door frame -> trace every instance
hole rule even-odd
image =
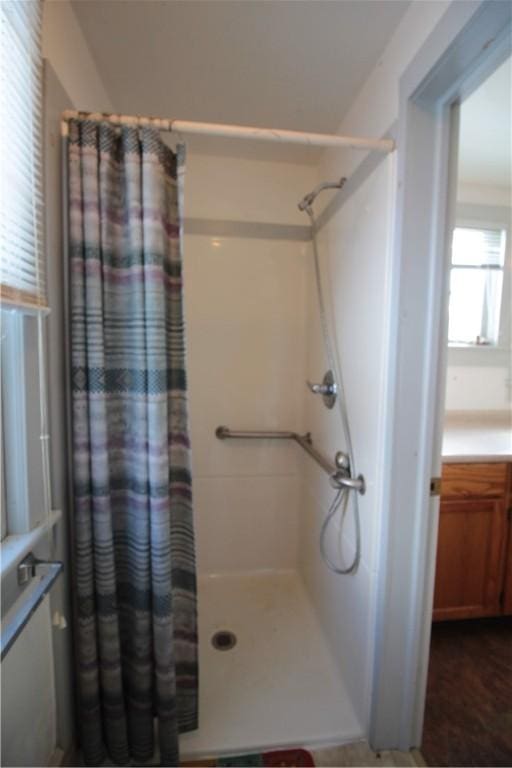
[[[446,363],[448,247],[448,213],[451,118],[452,108],[483,82],[511,54],[511,3],[498,0],[452,2],[449,7],[401,78],[397,146],[397,179],[392,264],[391,341],[388,365],[388,393],[385,455],[389,457],[385,483],[372,688],[369,740],[374,749],[407,749],[421,745],[429,654],[439,502],[430,498],[430,478],[440,473]]]

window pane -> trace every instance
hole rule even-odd
[[[7,535],[13,535],[26,533],[45,521],[49,511],[49,485],[46,456],[46,440],[42,440],[42,435],[46,432],[40,383],[39,326],[40,317],[35,314],[24,314],[17,310],[2,310],[0,314],[1,326],[1,368],[3,433],[4,443],[9,449],[3,453],[4,464]]]
[[[482,335],[482,327],[485,291],[485,271],[476,269],[452,268],[450,284],[449,319],[449,342],[477,343],[477,337]]]
[[[474,227],[458,227],[454,230],[452,244],[452,265],[450,287],[449,320],[449,342],[473,344],[482,343],[493,344],[498,343],[506,233],[504,229],[490,229]]]
[[[490,342],[494,344],[498,343],[500,324],[501,303],[503,288],[503,270],[484,270],[486,278],[485,292],[484,313],[482,333]]]
[[[478,266],[487,265],[503,268],[505,247],[505,231],[499,230],[468,228],[458,227],[454,229],[452,248],[452,265]]]

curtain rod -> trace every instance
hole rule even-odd
[[[72,119],[86,118],[99,121],[107,121],[115,125],[151,126],[159,130],[194,135],[204,135],[279,143],[288,143],[316,147],[342,147],[367,151],[393,152],[396,143],[390,139],[378,139],[354,137],[331,134],[312,133],[280,129],[264,128],[226,124],[206,123],[151,117],[89,112],[67,110],[62,113],[61,132],[63,136],[68,136],[68,122]]]

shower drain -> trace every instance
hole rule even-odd
[[[224,651],[231,650],[236,644],[237,640],[236,636],[233,632],[226,630],[222,630],[215,633],[212,637],[211,642],[213,646],[216,650]]]

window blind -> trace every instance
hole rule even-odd
[[[505,247],[505,231],[501,229],[475,228],[469,227],[458,227],[454,229],[453,239],[452,262],[454,266],[503,268]]]
[[[43,308],[47,305],[45,278],[43,240],[42,155],[42,84],[41,21],[42,3],[38,0],[1,0],[0,5],[0,246],[0,298],[3,304],[32,308]]]

